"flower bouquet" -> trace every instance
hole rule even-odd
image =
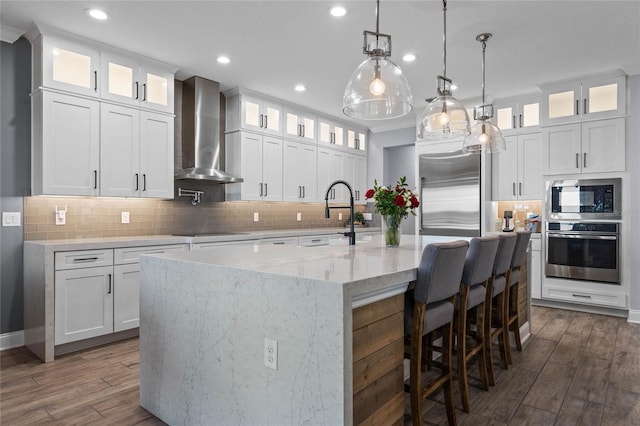
[[[409,213],[416,215],[414,209],[420,205],[416,195],[407,187],[406,176],[400,179],[396,184],[394,188],[390,186],[379,186],[375,179],[373,188],[368,190],[365,195],[365,199],[373,199],[375,203],[374,207],[374,211],[382,215],[385,228],[384,232],[386,245],[389,247],[397,247],[400,242],[400,226],[401,220],[407,217]]]

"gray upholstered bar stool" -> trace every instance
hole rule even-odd
[[[488,380],[491,386],[495,386],[495,379],[491,351],[491,344],[494,339],[498,338],[499,349],[503,368],[508,369],[508,363],[506,351],[509,344],[508,337],[508,333],[504,333],[506,320],[508,314],[507,307],[506,287],[511,271],[511,265],[513,254],[517,239],[517,235],[512,233],[504,233],[499,236],[499,243],[493,266],[492,276],[487,287],[487,295],[485,303],[485,310],[486,314],[485,323],[485,336],[489,337],[485,340],[486,348],[485,350]]]
[[[405,334],[410,330],[409,356],[410,362],[410,392],[412,424],[416,426],[423,424],[422,407],[422,400],[426,398],[442,387],[444,394],[448,422],[450,426],[456,424],[453,396],[452,361],[452,350],[454,311],[455,303],[463,271],[468,244],[467,240],[454,242],[429,244],[424,249],[418,271],[414,289],[407,292],[405,299]],[[442,330],[443,342],[442,361],[436,364],[442,372],[423,386],[422,373],[427,363],[426,355],[430,352],[423,347],[427,340],[426,336],[438,330]]]
[[[518,287],[521,277],[521,268],[526,259],[526,253],[531,235],[531,231],[521,231],[517,233],[517,239],[511,264],[511,270],[509,282],[508,297],[508,319],[506,323],[506,335],[508,336],[510,331],[514,333],[514,338],[518,351],[522,350],[521,338],[519,328],[518,305]],[[506,352],[508,362],[511,364],[512,360],[510,345],[507,345]]]
[[[485,301],[488,283],[491,278],[496,253],[499,243],[499,239],[496,235],[491,237],[474,238],[470,241],[467,253],[459,292],[460,296],[457,306],[456,323],[456,354],[458,369],[458,378],[463,408],[465,412],[470,412],[470,404],[467,366],[475,358],[477,359],[483,389],[488,390],[488,383],[485,351],[486,347],[485,324]],[[475,330],[471,330],[471,322],[476,324]],[[468,322],[467,318],[468,314],[473,316]]]

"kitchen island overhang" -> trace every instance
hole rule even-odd
[[[369,242],[354,246],[295,247],[285,246],[238,246],[182,253],[145,256],[141,259],[140,405],[170,424],[352,424],[354,419],[353,370],[353,309],[403,294],[409,282],[415,278],[423,247],[429,243],[448,239],[403,235],[400,248],[387,249],[378,236]],[[277,341],[277,371],[264,366],[265,337]]]

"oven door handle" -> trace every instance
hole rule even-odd
[[[599,235],[577,234],[565,234],[551,233],[547,233],[548,238],[554,238],[577,239],[586,239],[609,240],[617,240],[619,236],[611,235]]]

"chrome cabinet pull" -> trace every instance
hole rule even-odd
[[[267,197],[268,195],[268,184],[266,183],[264,184],[265,192],[264,196]]]
[[[263,194],[263,183],[259,183],[260,191],[259,197],[260,195],[262,198]]]
[[[94,170],[94,189],[97,189],[98,185],[98,181],[97,170]]]
[[[268,115],[265,114],[264,117],[264,128],[267,128],[268,130]]]
[[[512,117],[512,128],[515,129],[516,127],[516,118],[514,114]]]
[[[579,100],[576,100],[576,115],[579,115]]]
[[[135,175],[135,182],[136,180],[135,187],[135,191],[138,191],[139,189],[139,175],[137,172]]]
[[[576,168],[579,168],[579,153],[576,153]]]
[[[312,239],[311,242],[314,243],[321,242],[321,239]]]
[[[587,168],[588,167],[587,164],[587,153],[585,153],[587,152],[583,153],[583,168]]]
[[[95,70],[94,73],[94,91],[98,92],[98,83],[97,70]]]
[[[302,125],[302,135],[300,136],[305,137],[305,132],[306,134],[305,129],[305,125]]]
[[[583,101],[583,114],[587,114],[587,99],[586,97]]]
[[[139,99],[139,82],[136,81],[135,84],[135,98],[136,100]]]
[[[143,97],[142,101],[146,101],[147,99],[146,100],[147,90],[146,91],[147,84],[145,83],[142,85],[143,89]]]
[[[519,127],[522,128],[523,126],[523,116],[521,113],[519,116]]]
[[[522,193],[522,184],[521,182],[517,185],[519,185],[519,194],[521,197]]]
[[[263,116],[264,118],[263,114],[260,114],[259,123],[260,123],[259,126],[261,128],[265,127],[263,125]]]
[[[306,198],[306,187],[304,186],[302,186],[302,198]]]
[[[283,241],[279,241],[277,242],[273,242],[274,245],[283,245],[286,243]]]
[[[147,188],[146,181],[146,174],[143,174],[143,191],[146,191],[147,190],[146,186]]]
[[[301,198],[302,196],[302,187],[300,186],[298,186],[298,198]]]
[[[512,190],[513,196],[516,196],[516,185],[514,181],[512,184]]]
[[[108,290],[107,294],[111,294],[112,292],[112,274],[108,274]]]
[[[593,298],[589,295],[572,294],[573,297],[586,298],[590,299]]]

